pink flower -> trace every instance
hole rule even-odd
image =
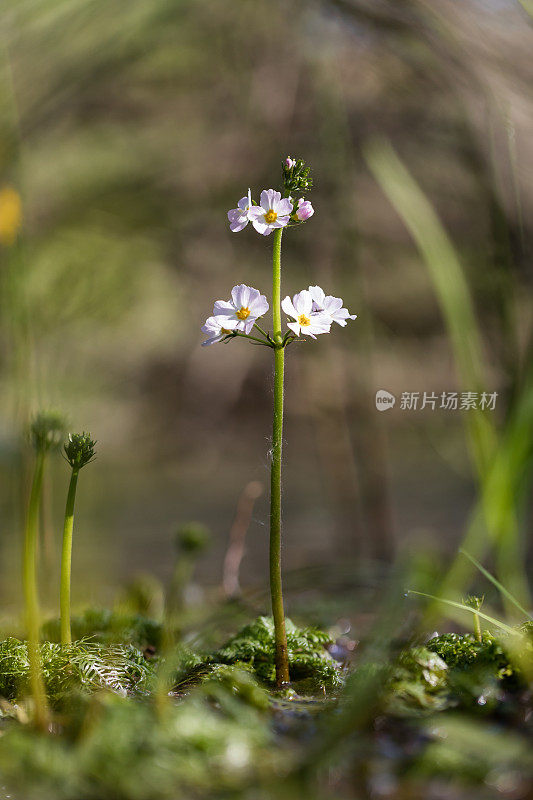
[[[305,221],[311,217],[314,213],[314,209],[310,201],[307,201],[302,198],[300,198],[298,202],[298,207],[296,211],[296,216],[299,221]]]
[[[251,192],[249,188],[248,195],[240,199],[238,203],[238,207],[227,212],[227,215],[230,222],[230,228],[232,232],[239,232],[249,223],[249,211],[252,206],[251,196]]]
[[[288,224],[292,210],[292,204],[289,198],[281,198],[281,193],[272,189],[261,191],[260,206],[252,206],[248,211],[248,215],[256,231],[263,235],[269,235],[274,229],[278,229],[284,227]]]
[[[287,157],[284,162],[285,165],[287,169],[291,169],[296,163],[296,161],[290,157]]]

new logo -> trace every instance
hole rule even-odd
[[[393,408],[395,404],[396,400],[395,396],[389,392],[383,389],[381,389],[376,392],[375,403],[377,410],[381,411],[385,411]]]

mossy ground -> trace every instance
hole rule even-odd
[[[344,763],[349,752],[350,769],[359,774],[401,775],[405,786],[445,773],[471,785],[483,784],[492,775],[513,775],[526,786],[532,785],[533,765],[525,737],[527,733],[528,681],[507,650],[505,641],[484,633],[481,643],[469,634],[442,634],[421,645],[407,647],[389,661],[352,665],[350,679],[328,652],[330,638],[324,631],[287,624],[291,676],[298,694],[323,699],[310,714],[306,703],[294,698],[280,702],[275,693],[273,622],[268,617],[258,617],[215,651],[198,655],[180,645],[174,653],[145,655],[142,647],[161,640],[161,626],[145,618],[90,611],[75,621],[74,631],[87,637],[65,648],[54,642],[44,642],[41,651],[46,688],[54,711],[53,735],[38,734],[27,722],[31,707],[24,702],[29,678],[26,643],[10,638],[0,643],[0,725],[0,797],[4,785],[26,800],[146,800],[172,800],[176,797],[243,798],[301,796],[323,779],[318,763],[326,751],[333,763]],[[371,718],[362,726],[360,714],[361,702],[372,708]],[[369,670],[380,677],[377,685],[363,680]],[[373,697],[356,695],[365,684]],[[491,734],[486,733],[487,714],[492,720]]]
[[[243,628],[223,646],[207,656],[192,670],[182,677],[182,686],[190,681],[194,682],[196,676],[208,674],[219,665],[238,665],[252,672],[261,684],[271,689],[276,688],[274,626],[272,618],[262,616]],[[299,628],[288,618],[286,625],[288,656],[292,690],[302,694],[315,694],[339,690],[343,684],[340,665],[332,658],[327,649],[327,645],[332,643],[328,634],[315,628]]]

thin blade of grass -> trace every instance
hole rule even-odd
[[[473,609],[466,605],[458,602],[449,600],[430,594],[413,590],[408,590],[408,594],[418,595],[450,606],[476,615],[482,618],[509,634],[519,637],[524,636],[518,630],[495,618],[480,611]]]
[[[511,593],[487,570],[472,556],[464,549],[460,547],[459,552],[466,556],[475,567],[499,590],[501,594],[505,597],[529,619],[533,619],[532,615],[528,613],[525,609]]]

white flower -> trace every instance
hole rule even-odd
[[[313,311],[313,302],[311,294],[308,290],[304,290],[299,293],[294,295],[293,300],[288,296],[282,301],[282,308],[285,313],[295,319],[295,322],[289,322],[288,327],[298,336],[302,334],[308,335],[315,339],[317,334],[329,333],[331,325],[331,318],[326,314]]]
[[[220,300],[215,302],[213,311],[214,317],[219,317],[228,322],[234,323],[235,329],[243,331],[247,334],[250,333],[257,319],[265,314],[270,308],[265,296],[260,293],[257,289],[242,284],[233,287],[230,301],[224,301]]]
[[[232,232],[239,232],[249,223],[249,211],[252,206],[251,191],[249,188],[248,195],[240,199],[238,203],[238,207],[227,212],[227,215],[230,222],[230,228]]]
[[[231,319],[225,319],[221,316],[210,316],[200,330],[204,333],[211,334],[209,338],[202,342],[202,346],[211,345],[220,341],[227,335],[232,333],[236,326],[236,325]]]
[[[248,212],[249,218],[257,232],[263,235],[269,235],[273,229],[285,227],[289,222],[292,211],[292,203],[289,198],[281,198],[281,193],[272,189],[261,191],[260,201],[260,205],[251,207]]]
[[[351,315],[347,308],[342,307],[343,302],[341,298],[330,296],[326,296],[321,287],[317,286],[309,286],[309,292],[311,295],[313,303],[313,311],[317,312],[321,312],[329,316],[331,322],[336,322],[342,327],[346,326],[348,319],[354,320],[358,315]]]

